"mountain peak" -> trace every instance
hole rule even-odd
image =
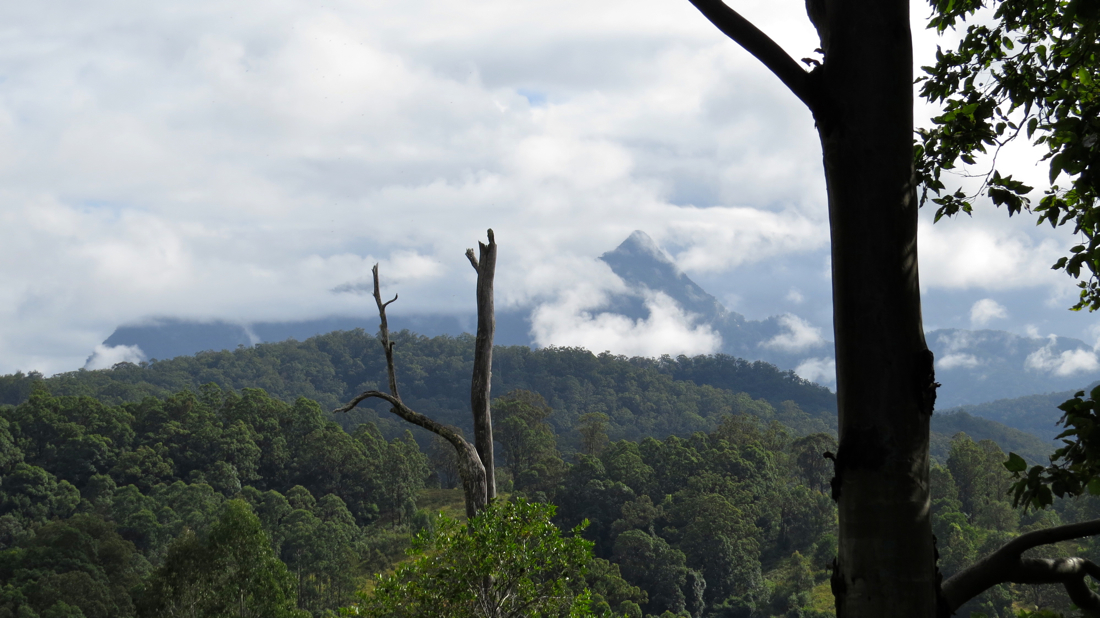
[[[636,230],[614,250],[603,254],[602,259],[613,254],[624,254],[636,257],[646,257],[668,265],[678,271],[673,261],[648,234],[641,230]]]
[[[609,265],[613,272],[632,288],[645,288],[655,292],[661,292],[672,298],[686,311],[697,314],[705,322],[711,323],[726,317],[729,313],[716,298],[707,293],[684,274],[650,236],[643,231],[636,230],[614,250],[605,253],[598,258]]]

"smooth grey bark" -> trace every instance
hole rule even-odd
[[[936,564],[930,521],[929,462],[929,423],[935,400],[934,360],[924,341],[917,264],[917,201],[913,162],[913,65],[908,0],[806,0],[807,12],[820,37],[822,61],[805,60],[816,68],[807,72],[759,30],[719,0],[690,0],[710,21],[769,68],[813,113],[822,147],[829,208],[840,440],[837,454],[825,454],[834,461],[833,497],[839,504],[839,552],[831,579],[838,617],[947,617],[971,598],[1000,583],[1063,583],[1073,602],[1090,615],[1100,615],[1100,598],[1085,585],[1086,575],[1100,580],[1100,567],[1080,557],[1046,561],[1021,557],[1031,547],[1100,533],[1100,520],[1024,534],[940,585]]]
[[[839,420],[839,447],[834,459],[833,494],[839,505],[839,550],[832,581],[838,617],[933,617],[937,610],[937,582],[929,510],[929,421],[935,396],[932,356],[925,345],[921,316],[917,266],[917,203],[913,169],[913,65],[907,0],[810,0],[808,8],[821,39],[822,60],[813,71],[805,71],[777,46],[760,40],[766,37],[719,0],[691,0],[711,21],[770,68],[813,113],[822,146],[829,207]]]
[[[1034,531],[1019,536],[984,558],[945,581],[942,587],[947,609],[953,612],[971,599],[994,585],[1005,583],[1034,584],[1063,584],[1072,602],[1088,616],[1100,616],[1100,597],[1086,585],[1086,576],[1100,581],[1100,566],[1079,557],[1074,557],[1051,560],[1021,557],[1025,551],[1034,547],[1094,535],[1100,533],[1100,519]]]
[[[477,295],[478,319],[471,397],[475,431],[475,446],[466,441],[456,428],[444,425],[407,407],[401,400],[398,389],[393,351],[394,345],[389,336],[386,307],[397,300],[397,296],[386,302],[382,301],[377,263],[372,270],[375,299],[380,319],[380,339],[385,353],[389,393],[376,390],[365,391],[333,412],[340,413],[349,411],[366,399],[377,398],[389,403],[394,414],[411,423],[433,432],[452,444],[458,457],[459,475],[462,480],[467,517],[473,517],[496,496],[492,452],[492,430],[489,409],[491,355],[494,330],[493,280],[495,275],[496,247],[493,230],[488,231],[489,244],[480,243],[481,259],[475,259],[472,248],[466,252],[478,273]]]
[[[834,491],[839,503],[839,553],[832,581],[839,616],[934,616],[938,605],[937,582],[930,516],[929,467],[929,424],[935,398],[933,358],[924,340],[917,265],[917,200],[913,159],[913,68],[908,1],[858,1],[825,1],[824,37],[829,41],[819,74],[820,99],[814,112],[822,145],[829,205],[840,444],[835,459]]]

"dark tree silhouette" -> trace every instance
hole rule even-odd
[[[463,485],[467,516],[472,518],[496,496],[492,452],[492,430],[489,403],[490,397],[492,344],[495,325],[493,302],[493,280],[495,275],[496,245],[493,230],[487,231],[488,243],[480,243],[480,260],[470,248],[466,254],[478,274],[477,286],[478,323],[471,395],[475,434],[475,445],[471,445],[455,427],[444,425],[411,409],[402,402],[398,388],[393,351],[395,343],[390,338],[385,308],[397,300],[397,296],[387,302],[382,300],[377,263],[372,269],[373,277],[374,295],[380,318],[379,338],[385,353],[388,381],[388,392],[373,390],[365,391],[334,412],[349,412],[365,399],[377,398],[389,403],[394,414],[447,440],[456,450],[459,472]]]

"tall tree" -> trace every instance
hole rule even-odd
[[[296,597],[292,577],[284,564],[276,557],[257,517],[243,500],[228,501],[220,518],[204,539],[189,530],[174,541],[163,563],[146,582],[138,610],[141,616],[178,616],[182,617],[217,616],[248,618],[304,618],[308,613],[295,609]]]
[[[929,469],[929,422],[936,396],[933,356],[926,346],[922,324],[917,261],[918,177],[914,163],[913,122],[913,61],[908,0],[807,0],[806,9],[819,37],[821,60],[806,59],[807,71],[761,31],[720,0],[690,0],[714,25],[764,64],[812,112],[822,147],[830,222],[839,433],[832,492],[839,505],[839,545],[832,580],[838,616],[946,616],[983,587],[956,587],[953,594],[940,593],[930,518]],[[1008,569],[993,576],[972,579],[987,587],[1011,577]],[[998,558],[1003,565],[1019,564],[1018,544]],[[1035,567],[1053,579],[1057,564]],[[945,10],[957,4],[980,6],[981,0],[960,3],[944,1]],[[1032,536],[1030,543],[1046,542]]]
[[[402,402],[398,389],[393,350],[395,343],[391,341],[385,307],[397,300],[397,296],[386,302],[382,301],[377,263],[373,268],[373,292],[380,318],[379,338],[385,354],[389,391],[367,390],[334,412],[349,412],[362,401],[372,398],[382,399],[390,404],[392,412],[407,421],[428,430],[451,443],[457,454],[463,486],[467,515],[471,519],[496,496],[491,417],[489,404],[490,398],[492,345],[495,323],[493,300],[493,280],[495,276],[496,248],[494,233],[490,228],[487,232],[488,244],[479,242],[480,254],[476,257],[472,248],[466,254],[477,273],[478,328],[475,343],[475,357],[472,381],[471,398],[475,436],[474,445],[470,444],[456,427],[444,425],[411,409]]]
[[[498,425],[497,440],[501,447],[501,453],[513,477],[514,489],[536,496],[540,490],[543,494],[540,500],[545,501],[545,496],[553,490],[564,471],[565,465],[557,448],[556,438],[553,429],[546,419],[554,412],[540,394],[517,388],[493,402],[493,411]]]

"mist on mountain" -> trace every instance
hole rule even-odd
[[[682,354],[720,353],[752,361],[763,360],[829,387],[835,387],[835,364],[827,327],[790,313],[753,321],[731,310],[687,276],[649,235],[638,229],[617,247],[599,256],[594,268],[607,265],[621,283],[576,306],[544,304],[498,310],[496,343],[500,345],[581,345],[601,353],[603,345],[620,354],[615,345],[630,337],[645,339],[644,344],[627,348],[627,355],[656,356],[678,350],[665,348],[671,339],[685,345]],[[927,333],[928,344],[936,358],[937,380],[942,384],[936,405],[941,409],[1033,394],[1076,389],[1100,377],[1100,361],[1091,345],[1075,338],[1022,336],[1004,331],[943,329]],[[306,321],[241,323],[221,321],[199,322],[163,317],[119,327],[89,358],[86,368],[107,367],[112,359],[166,359],[207,350],[220,350],[290,339],[303,340],[322,333],[359,328],[374,333],[378,318],[365,310],[362,316],[336,316]],[[389,317],[392,330],[406,329],[426,336],[455,335],[473,330],[474,315],[423,314],[410,316],[394,310]]]

